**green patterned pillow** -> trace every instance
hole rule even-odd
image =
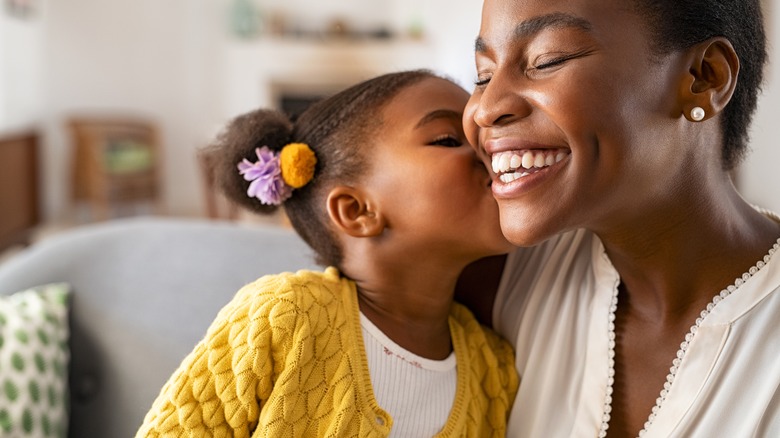
[[[46,285],[0,297],[0,437],[65,437],[67,433],[68,406],[67,401],[67,367],[69,355],[68,340],[68,299],[71,289],[66,283]]]

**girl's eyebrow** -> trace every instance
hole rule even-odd
[[[459,124],[462,119],[462,113],[453,110],[445,109],[438,109],[428,113],[419,120],[413,129],[418,129],[426,124],[439,119],[451,119],[457,121]]]
[[[591,31],[592,27],[591,23],[585,19],[568,13],[557,12],[531,18],[521,22],[514,28],[513,39],[527,38],[549,28],[577,28],[587,32]],[[481,37],[477,37],[475,43],[475,52],[480,53],[485,53],[488,49],[487,43]]]

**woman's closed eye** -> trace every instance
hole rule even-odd
[[[577,52],[573,53],[542,56],[537,59],[533,66],[529,68],[529,71],[535,71],[552,70],[563,65],[565,63],[571,60],[583,57],[591,53],[591,52],[587,50]]]
[[[552,58],[548,58],[540,62],[537,61],[534,66],[528,67],[527,74],[532,74],[535,72],[539,73],[545,70],[552,70],[557,67],[561,66],[568,61],[578,57],[582,54],[577,53],[575,54],[569,54]],[[480,76],[474,81],[474,85],[479,89],[484,88],[489,84],[491,77],[487,76]]]
[[[431,142],[430,145],[442,146],[449,147],[458,147],[464,144],[462,140],[452,135],[446,134],[448,135],[443,135],[438,137]]]
[[[475,80],[474,81],[474,85],[479,88],[479,87],[483,87],[487,85],[490,81],[490,77],[480,77]]]
[[[572,56],[563,56],[554,58],[538,64],[531,68],[537,70],[542,70],[552,68],[560,65],[564,63],[572,58]]]

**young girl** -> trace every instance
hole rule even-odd
[[[459,272],[472,261],[511,250],[500,231],[489,175],[465,139],[460,120],[469,95],[458,86],[425,70],[384,75],[357,85],[310,107],[294,124],[277,112],[260,110],[235,118],[210,150],[219,161],[217,173],[229,197],[260,213],[282,206],[296,231],[315,251],[326,270],[268,275],[242,288],[217,317],[204,338],[171,377],[147,415],[137,436],[416,436],[504,436],[506,420],[518,384],[511,347],[493,333],[480,326],[468,310],[452,301]]]

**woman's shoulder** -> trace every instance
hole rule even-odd
[[[583,229],[579,229],[557,235],[533,247],[517,249],[508,256],[492,309],[492,324],[495,330],[504,335],[514,344],[521,324],[525,319],[525,313],[530,303],[536,302],[541,308],[550,309],[541,303],[550,300],[555,300],[563,294],[572,297],[576,295],[565,292],[584,287],[583,281],[595,272],[594,257],[604,253],[600,240],[593,233]]]

